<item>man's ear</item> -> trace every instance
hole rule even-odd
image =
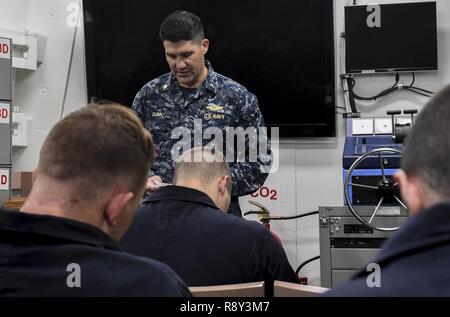
[[[227,175],[225,175],[221,177],[219,181],[219,191],[222,196],[226,193],[228,186],[228,182],[230,182],[231,181],[229,176]]]
[[[202,51],[204,55],[208,52],[209,46],[209,40],[207,39],[203,39],[201,42]]]
[[[407,175],[403,170],[399,170],[394,176],[394,178],[400,188],[401,195],[411,214],[414,215],[421,211],[425,206],[425,201],[424,192],[421,183],[417,177]]]
[[[125,205],[133,198],[134,194],[131,192],[127,192],[125,193],[119,193],[113,196],[112,198],[106,207],[105,211],[104,212],[104,216],[109,226],[113,227],[117,226],[121,213],[124,209]]]

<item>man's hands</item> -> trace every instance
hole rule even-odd
[[[156,175],[154,176],[152,176],[147,180],[146,187],[147,192],[150,194],[158,190],[160,187],[162,183],[162,178]]]
[[[161,178],[159,178],[161,177],[156,175],[149,178],[148,179],[146,185],[146,189],[149,194],[153,193],[163,186],[171,185],[172,184],[164,183],[163,183]]]

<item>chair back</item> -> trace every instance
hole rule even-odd
[[[191,292],[194,297],[264,297],[264,281],[260,282],[243,283],[235,284],[206,286],[189,287]]]
[[[274,281],[274,297],[311,297],[316,296],[329,290],[328,288],[316,287],[317,286],[304,285],[287,282],[279,281]]]

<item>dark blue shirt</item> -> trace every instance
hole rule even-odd
[[[49,216],[34,215],[21,212],[13,212],[0,209],[0,296],[164,296],[176,297],[181,296],[190,296],[190,292],[178,276],[167,266],[150,259],[133,256],[123,251],[118,244],[100,229],[84,223],[64,218]],[[75,284],[78,280],[79,287]]]
[[[434,206],[409,219],[397,232],[388,239],[373,262],[380,266],[380,287],[368,287],[367,279],[369,276],[372,286],[374,281],[372,271],[363,270],[348,283],[325,294],[327,296],[444,296],[450,297],[450,203],[442,203]]]
[[[190,286],[197,286],[240,283],[258,281],[265,281],[269,284],[276,280],[298,283],[298,278],[289,263],[286,255],[281,245],[270,232],[259,223],[228,215],[219,210],[210,198],[205,193],[189,188],[177,186],[166,186],[151,195],[138,212],[130,229],[124,237],[121,243],[125,250],[133,254],[149,257],[168,264]]]

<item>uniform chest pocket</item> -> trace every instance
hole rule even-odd
[[[150,116],[145,125],[150,132],[154,134],[165,133],[166,133],[170,132],[173,128],[173,124],[174,124],[173,120],[170,115],[163,111],[153,111]]]
[[[172,117],[168,115],[162,111],[154,111],[150,116],[145,125],[152,135],[154,140],[157,157],[159,157],[159,159],[164,158],[163,160],[170,158],[170,152],[172,145],[171,135],[173,128],[174,123]]]

